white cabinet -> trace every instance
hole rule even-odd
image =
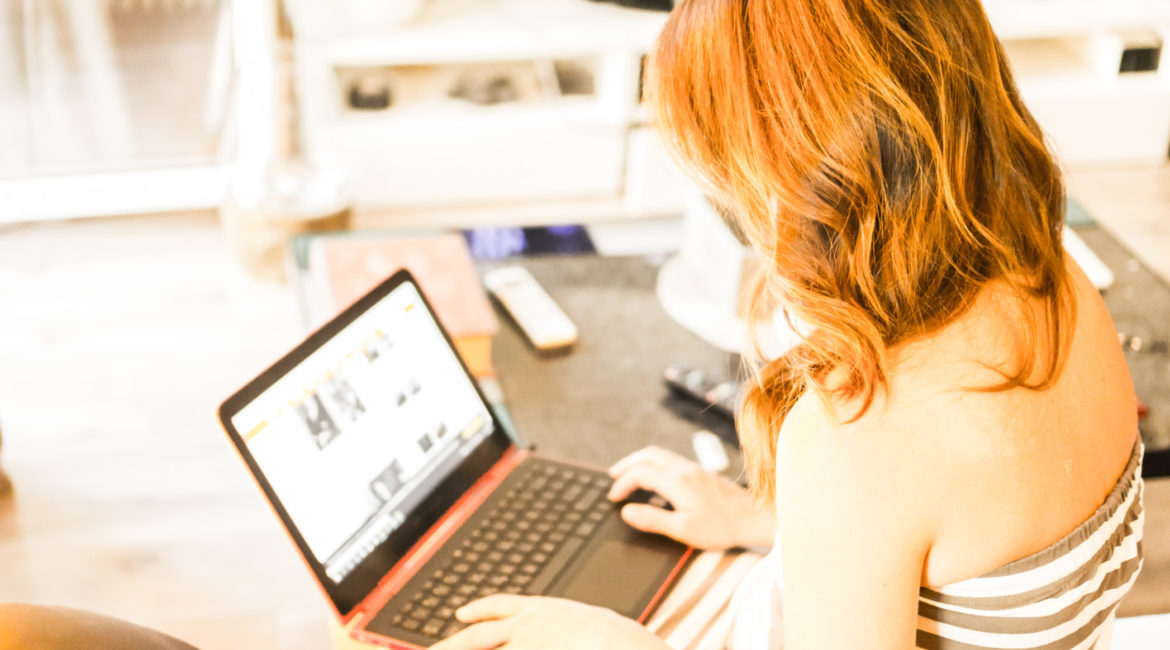
[[[547,202],[595,203],[598,218],[619,216],[626,179],[627,140],[638,106],[641,59],[665,21],[665,14],[630,10],[583,0],[431,0],[417,18],[406,25],[384,31],[345,30],[296,11],[302,6],[320,9],[321,3],[291,3],[298,43],[297,52],[303,142],[309,156],[345,167],[359,209],[407,212],[484,204]],[[381,110],[354,110],[347,100],[348,86],[365,77],[386,86],[390,106]],[[496,103],[451,97],[467,84],[491,84],[495,78],[506,79],[508,100]]]
[[[419,223],[427,209],[474,215],[469,206],[492,204],[491,219],[498,219],[503,205],[527,206],[527,214],[594,219],[678,213],[690,184],[675,168],[648,127],[638,102],[642,60],[666,20],[665,13],[630,10],[586,0],[429,0],[417,18],[393,29],[343,24],[333,4],[310,0],[288,0],[297,38],[297,60],[303,142],[309,155],[347,168],[359,210],[402,215],[401,222]],[[1165,33],[1170,23],[1170,0],[985,0],[986,9],[1012,60],[1021,90],[1064,162],[1071,166],[1162,162],[1170,142],[1170,58],[1157,73],[1119,74],[1122,35],[1137,29]],[[486,65],[510,69],[520,91],[512,100],[484,106],[449,97],[461,74],[472,75]],[[386,86],[391,104],[383,110],[356,110],[347,105],[349,86],[365,75]],[[557,69],[564,64],[584,73],[587,87],[567,93]]]
[[[1170,60],[1163,45],[1156,72],[1121,72],[1122,60],[1126,47],[1165,42],[1170,36],[1170,0],[985,0],[985,6],[1011,60],[1021,95],[1040,123],[1061,162],[1071,168],[1142,165],[1149,166],[1164,164],[1170,145]]]

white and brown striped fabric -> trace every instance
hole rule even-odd
[[[920,589],[917,644],[927,650],[950,650],[1013,649],[1078,650],[1094,648],[1111,622],[1117,605],[1131,587],[1141,569],[1143,516],[1141,466],[1143,447],[1138,440],[1125,471],[1101,507],[1092,516],[1056,544],[985,575],[935,590]]]
[[[749,551],[701,552],[692,562],[646,626],[675,650],[721,650],[730,646],[735,637],[744,637],[743,621],[751,621],[751,632],[744,640],[748,644],[731,647],[766,648],[758,642],[774,635],[772,630],[778,630],[781,610],[771,607],[770,597],[778,587],[779,566],[772,567],[773,555],[762,555]],[[744,607],[750,609],[750,615],[744,616]]]
[[[1139,439],[1124,473],[1102,506],[1088,519],[1055,545],[985,575],[935,590],[920,589],[917,646],[929,650],[1037,649],[1052,650],[1089,650],[1107,638],[1117,604],[1134,583],[1142,563],[1141,539],[1143,526],[1141,464],[1143,449]],[[783,647],[783,593],[778,551],[765,555],[741,551],[725,553],[706,552],[696,558],[647,626],[675,650],[776,650]]]

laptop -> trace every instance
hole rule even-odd
[[[427,647],[462,628],[453,610],[477,598],[500,592],[563,597],[605,607],[643,623],[693,551],[669,538],[634,531],[617,516],[619,507],[604,498],[611,482],[604,470],[548,458],[517,446],[506,433],[412,275],[399,270],[226,400],[218,410],[221,424],[311,570],[340,619],[360,641],[401,649]]]

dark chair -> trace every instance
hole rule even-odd
[[[0,649],[45,650],[77,649],[94,650],[196,650],[193,646],[162,633],[116,619],[75,609],[18,604],[0,604]]]

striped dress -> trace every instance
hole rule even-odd
[[[1143,527],[1141,463],[1143,449],[1139,439],[1121,478],[1094,514],[1061,540],[1041,551],[979,577],[933,590],[920,588],[917,646],[926,650],[1036,649],[1053,650],[1086,650],[1107,647],[1114,614],[1121,598],[1129,591],[1141,568]],[[763,555],[745,551],[700,554],[647,626],[677,650],[777,650],[783,647],[782,587],[778,550]]]
[[[935,590],[920,589],[917,645],[928,650],[976,650],[984,648],[1043,648],[1047,650],[1092,649],[1111,624],[1117,605],[1135,581],[1142,564],[1142,529],[1143,523],[1141,465],[1143,449],[1139,439],[1124,473],[1105,501],[1094,514],[1061,540],[1045,549],[985,575]]]

